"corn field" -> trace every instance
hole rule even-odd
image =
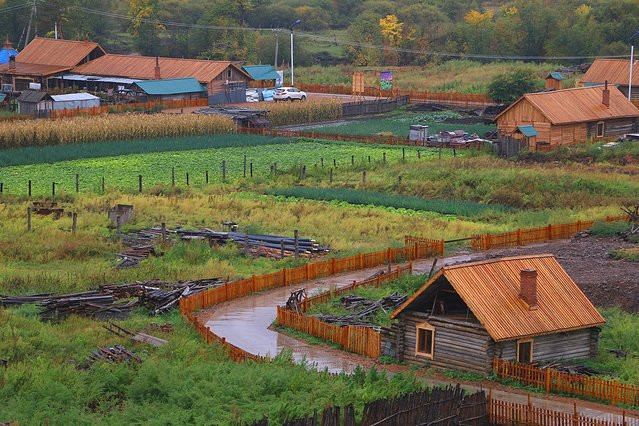
[[[233,132],[235,128],[233,121],[226,117],[188,114],[122,114],[72,118],[55,120],[29,120],[0,123],[0,149],[30,146],[43,146],[100,141],[168,137],[228,133]]]
[[[293,124],[299,124],[333,120],[342,118],[342,103],[335,101],[307,101],[303,102],[269,103],[267,108],[269,111],[268,118],[273,126],[277,126]]]

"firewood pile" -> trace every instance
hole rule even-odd
[[[101,285],[98,290],[63,295],[45,294],[0,297],[0,306],[35,304],[42,307],[40,314],[42,320],[62,319],[70,315],[78,315],[91,317],[99,319],[121,319],[127,317],[135,306],[143,306],[153,315],[165,313],[178,306],[180,299],[225,284],[220,278],[211,278],[174,283],[173,284],[160,281],[153,281],[124,284]]]
[[[319,314],[315,317],[325,322],[342,326],[348,325],[371,326],[370,320],[380,311],[387,313],[393,311],[405,301],[407,297],[398,293],[393,294],[376,301],[367,299],[353,295],[344,296],[340,298],[340,304],[345,308],[355,313],[340,316]]]
[[[133,352],[120,345],[115,345],[112,347],[99,347],[91,353],[85,361],[80,365],[79,369],[87,369],[91,367],[91,365],[97,361],[104,361],[111,364],[123,362],[134,363],[141,363],[142,359]]]
[[[550,368],[562,372],[572,374],[577,374],[581,375],[592,376],[604,374],[604,372],[587,367],[583,365],[573,364],[566,364],[558,362],[552,362],[539,367],[543,369]]]

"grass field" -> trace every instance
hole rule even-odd
[[[461,129],[471,134],[475,133],[482,137],[485,133],[496,129],[495,125],[475,124],[469,124],[447,123],[440,120],[447,116],[456,117],[454,112],[440,113],[414,113],[405,111],[401,112],[398,111],[382,117],[353,121],[348,121],[338,124],[322,125],[304,130],[336,134],[368,135],[383,134],[391,134],[402,137],[408,137],[410,126],[414,124],[429,125],[429,134],[434,134],[443,131],[457,130]]]
[[[362,70],[365,74],[365,86],[370,87],[379,87],[379,71],[393,71],[393,87],[408,90],[423,90],[468,93],[486,93],[487,86],[494,77],[515,68],[524,67],[532,69],[539,80],[543,80],[550,71],[556,70],[559,66],[554,64],[526,64],[519,62],[499,62],[485,63],[468,60],[449,60],[438,64],[434,63],[424,66],[398,67],[372,67],[358,68],[351,65],[325,66],[296,67],[296,81],[311,84],[334,84],[351,85],[353,72]],[[565,83],[564,87],[570,87],[571,81],[574,85],[574,79]]]

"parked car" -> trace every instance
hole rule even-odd
[[[306,93],[296,88],[292,87],[282,87],[277,89],[273,95],[273,100],[277,102],[278,101],[288,101],[299,100],[303,101],[307,99]]]

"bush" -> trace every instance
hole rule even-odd
[[[622,221],[615,222],[596,222],[591,229],[592,236],[603,237],[610,237],[618,235],[628,229],[627,223]]]
[[[506,104],[510,104],[526,93],[533,92],[542,88],[539,78],[538,80],[531,69],[520,68],[509,72],[499,75],[492,80],[488,87],[488,94],[494,101]]]

